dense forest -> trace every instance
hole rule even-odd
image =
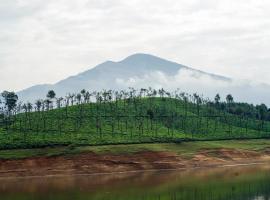
[[[235,102],[233,96],[228,94],[223,102],[218,94],[211,100],[195,93],[191,95],[177,90],[173,92],[169,92],[162,89],[156,90],[151,88],[136,90],[132,88],[128,90],[117,91],[109,90],[91,92],[84,90],[76,94],[69,94],[65,97],[58,97],[54,90],[48,91],[47,98],[43,100],[40,99],[33,103],[28,102],[24,103],[20,102],[17,95],[13,92],[4,91],[1,95],[0,122],[0,148],[37,147],[43,146],[80,144],[91,145],[125,143],[158,142],[179,142],[185,140],[209,140],[255,138],[268,138],[270,129],[270,111],[265,104],[255,105]]]

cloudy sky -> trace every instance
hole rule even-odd
[[[53,83],[66,77],[88,69],[106,60],[118,61],[133,53],[141,52],[153,54],[189,66],[202,70],[241,79],[251,79],[270,84],[269,76],[270,72],[270,0],[264,0],[142,0],[45,0],[3,0],[0,4],[0,90],[19,90],[39,83]]]

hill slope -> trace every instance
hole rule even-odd
[[[81,145],[90,145],[132,143],[173,142],[177,142],[185,140],[215,140],[232,139],[255,138],[268,138],[270,130],[270,122],[257,120],[253,117],[231,114],[223,110],[216,109],[214,106],[206,105],[199,106],[193,103],[171,98],[164,98],[155,97],[151,98],[138,98],[107,102],[81,104],[74,106],[46,111],[21,113],[2,123],[2,132],[0,127],[0,148],[38,147],[56,145],[68,145],[72,144]]]

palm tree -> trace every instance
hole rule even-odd
[[[161,90],[160,88],[158,92],[160,96],[162,98],[163,98],[165,93],[165,91],[162,87]]]
[[[147,89],[143,88],[141,88],[140,93],[142,97],[146,97],[145,96]]]
[[[259,115],[259,119],[261,120],[261,128],[262,130],[264,126],[264,122],[266,119],[267,114],[268,110],[267,106],[264,104],[260,104],[262,105],[256,106],[256,107],[258,111]]]
[[[23,107],[24,112],[27,113],[28,111],[28,109],[27,104],[23,104],[22,109]]]
[[[62,105],[63,97],[59,97],[61,98],[56,98],[56,100],[57,108],[60,109]]]
[[[53,91],[55,90],[49,90],[47,94],[47,98],[53,99],[54,97],[55,99],[56,93]]]
[[[228,108],[229,112],[230,112],[231,108],[230,110],[231,104],[232,104],[234,100],[232,95],[230,94],[229,93],[226,97],[226,101],[228,105],[229,110]],[[233,133],[232,132],[232,123],[230,119],[228,123],[229,123],[229,134]]]
[[[72,107],[74,104],[74,100],[75,94],[73,93],[71,94],[70,92],[68,95],[68,99],[70,100],[71,104]]]
[[[215,101],[215,104],[218,105],[220,101],[221,98],[219,94],[216,94],[215,99],[214,97]]]
[[[20,113],[22,108],[22,102],[20,101],[17,105],[15,113],[15,115],[18,113]]]
[[[90,92],[87,91],[84,95],[84,103],[89,103],[91,95]]]
[[[39,113],[40,112],[42,105],[42,100],[37,100],[35,103],[36,109]]]
[[[11,92],[5,91],[1,93],[1,95],[4,99],[5,106],[7,109],[7,113],[9,117],[12,113],[12,111],[16,106],[17,100],[18,102],[18,96],[14,93],[16,92]]]
[[[27,105],[28,112],[32,112],[33,107],[32,104],[33,103],[28,102]]]
[[[37,100],[35,103],[35,107],[37,108],[35,108],[38,113],[38,117],[40,118],[40,112],[42,107],[43,101],[41,100]],[[37,122],[37,132],[39,132],[39,122]]]
[[[49,99],[47,99],[43,102],[45,103],[46,110],[49,111],[51,102]]]
[[[47,94],[47,98],[51,101],[49,103],[49,107],[50,109],[50,104],[52,104],[52,107],[53,109],[53,104],[52,103],[54,98],[56,97],[56,94],[53,90],[49,90]]]
[[[226,97],[226,100],[228,104],[234,103],[233,102],[234,100],[232,95],[230,94],[229,93]]]
[[[82,95],[79,93],[76,95],[77,103],[78,104],[80,105],[81,103],[81,99]]]
[[[85,99],[86,94],[86,90],[84,88],[83,91],[82,89],[80,93],[83,98],[83,103],[87,102],[86,101],[86,97]]]
[[[33,106],[32,107],[32,103],[29,102],[28,101],[27,106],[28,113],[32,112]],[[30,116],[32,115],[28,115],[28,118],[30,130],[32,127]]]
[[[196,93],[193,94],[194,101],[196,105],[197,109],[197,113],[199,116],[200,106],[201,102],[202,104],[202,100],[200,96]]]

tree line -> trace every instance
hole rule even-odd
[[[185,138],[194,139],[214,139],[267,137],[270,130],[270,110],[265,104],[257,105],[235,102],[233,97],[230,93],[225,97],[225,101],[221,101],[221,97],[218,93],[212,100],[196,93],[192,94],[185,93],[178,90],[171,92],[161,89],[144,88],[137,90],[133,88],[117,91],[111,90],[95,91],[91,92],[84,89],[77,93],[72,93],[68,94],[64,97],[58,97],[54,90],[47,91],[46,100],[38,99],[34,103],[28,102],[24,103],[20,102],[17,95],[13,92],[5,91],[1,93],[2,98],[0,106],[0,133],[2,126],[2,131],[9,134],[16,133],[23,136],[23,141],[32,134],[37,134],[32,137],[39,137],[39,133],[43,133],[42,137],[50,137],[52,133],[61,134],[69,133],[76,134],[77,139],[90,141],[94,140],[98,143],[105,143],[112,140],[112,138],[119,137],[121,141],[133,141],[135,137],[142,141],[150,141],[157,140],[168,141],[168,138],[173,139]],[[127,136],[125,140],[121,138]],[[54,135],[55,138],[60,135]]]
[[[2,99],[0,99],[0,113],[2,117],[4,116],[15,115],[22,112],[43,111],[47,111],[51,109],[59,108],[76,105],[88,103],[93,102],[108,102],[117,100],[134,98],[139,97],[152,97],[173,98],[178,99],[184,101],[192,102],[198,105],[208,104],[217,109],[228,112],[232,114],[243,116],[247,116],[259,120],[270,121],[270,109],[265,104],[257,105],[250,104],[241,102],[235,102],[233,97],[230,93],[225,97],[225,101],[221,101],[221,97],[218,93],[211,102],[210,98],[205,99],[200,95],[196,93],[192,94],[185,93],[178,90],[171,92],[166,91],[162,88],[163,89],[156,90],[151,88],[145,89],[136,90],[131,87],[129,91],[122,90],[118,91],[109,90],[89,92],[84,89],[77,93],[70,93],[64,97],[57,97],[55,91],[49,90],[46,96],[47,98],[43,100],[39,99],[32,103],[28,102],[24,103],[19,101],[18,97],[15,92],[4,91],[1,93]]]

